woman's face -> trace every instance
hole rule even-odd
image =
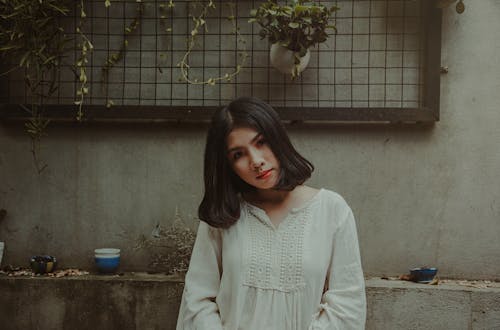
[[[234,172],[244,181],[250,185],[258,189],[272,189],[278,182],[280,171],[280,167],[279,162],[272,151],[264,136],[252,128],[244,127],[239,127],[232,130],[227,138],[227,147],[228,145],[227,155],[229,162]]]

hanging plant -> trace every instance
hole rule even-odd
[[[51,0],[38,1],[26,0],[0,0],[0,57],[7,66],[2,75],[18,70],[23,71],[25,85],[28,93],[26,104],[20,104],[21,108],[28,112],[30,118],[25,125],[32,142],[31,150],[36,168],[39,174],[46,168],[46,164],[39,160],[40,141],[49,122],[43,115],[43,99],[49,97],[57,91],[57,76],[63,57],[69,48],[67,44],[69,40],[65,33],[64,28],[60,25],[59,18],[68,14],[71,1]],[[20,59],[14,63],[12,59]]]
[[[271,50],[271,64],[280,71],[287,74],[291,74],[292,78],[298,77],[301,71],[305,69],[310,56],[310,49],[316,45],[324,42],[329,38],[328,30],[336,31],[335,25],[332,23],[333,13],[339,9],[335,5],[329,8],[323,5],[309,2],[302,0],[293,0],[290,5],[285,4],[280,6],[277,1],[269,0],[260,5],[257,9],[253,9],[250,13],[251,18],[248,22],[260,24],[261,29],[258,35],[263,39],[267,38],[272,45]]]

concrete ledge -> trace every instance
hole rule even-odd
[[[181,278],[147,274],[135,273],[122,276],[109,276],[89,275],[74,277],[55,278],[39,277],[14,277],[0,276],[0,323],[3,330],[19,329],[174,329],[183,286]],[[400,281],[390,281],[370,278],[367,282],[368,314],[367,329],[500,329],[500,287],[487,288],[481,289],[449,284],[433,286]]]
[[[65,329],[78,330],[103,329],[107,330],[118,329],[175,329],[180,297],[183,289],[182,279],[158,275],[138,274],[130,274],[123,276],[106,276],[92,275],[73,277],[56,278],[40,277],[31,278],[27,277],[0,277],[0,329],[4,330],[17,329],[21,330],[34,329]]]
[[[367,283],[367,294],[368,304],[367,329],[451,329],[455,330],[464,329],[500,329],[500,286],[496,282],[495,287],[477,288],[454,284],[428,285],[402,281],[390,281],[378,279],[369,279]]]

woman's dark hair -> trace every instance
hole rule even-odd
[[[292,145],[283,125],[278,115],[270,105],[256,98],[248,97],[242,97],[233,101],[227,106],[219,110],[213,115],[211,125],[208,131],[204,160],[204,179],[205,187],[204,196],[198,210],[199,218],[212,226],[220,228],[228,228],[237,221],[240,216],[240,202],[239,193],[251,191],[255,188],[243,181],[233,171],[227,157],[227,137],[235,127],[247,127],[252,128],[263,135],[280,164],[280,176],[275,189],[282,190],[293,190],[296,186],[305,182],[311,175],[314,168],[312,164],[298,153]]]

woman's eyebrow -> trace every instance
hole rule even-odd
[[[251,143],[253,143],[257,140],[262,136],[262,133],[258,133],[252,138]]]
[[[241,148],[242,147],[234,147],[229,149],[228,150],[227,152],[228,154]]]

